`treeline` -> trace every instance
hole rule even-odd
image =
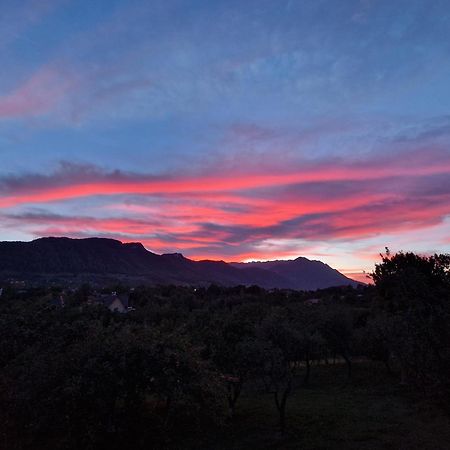
[[[204,436],[225,425],[232,426],[242,391],[271,393],[281,433],[289,426],[289,398],[295,390],[310,383],[317,365],[339,362],[334,369],[344,371],[350,384],[354,366],[362,359],[379,360],[392,375],[392,383],[403,383],[419,389],[429,399],[447,406],[450,399],[449,375],[450,371],[450,258],[444,254],[426,258],[410,253],[391,255],[387,252],[373,274],[375,286],[361,289],[337,288],[311,293],[279,290],[267,291],[254,287],[223,288],[216,286],[198,289],[172,286],[136,288],[129,296],[135,310],[127,314],[112,313],[102,306],[86,304],[91,289],[86,285],[67,296],[64,308],[52,306],[52,298],[61,296],[61,289],[40,289],[20,293],[6,288],[0,300],[0,447],[5,449],[82,448],[179,448],[200,447]]]

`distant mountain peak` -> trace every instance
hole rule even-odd
[[[168,257],[176,259],[183,260],[188,259],[186,258],[185,258],[183,254],[178,252],[173,252],[175,253],[165,253],[160,256],[167,257]]]
[[[143,250],[148,251],[144,246],[142,243],[138,242],[131,242],[127,243],[121,244],[129,248]]]
[[[45,237],[28,242],[0,242],[0,279],[19,277],[24,280],[29,279],[75,279],[92,279],[117,277],[137,283],[179,284],[206,285],[213,283],[227,286],[238,285],[258,285],[265,288],[282,288],[308,290],[345,285],[355,286],[359,284],[320,261],[311,261],[301,256],[293,260],[285,260],[243,263],[229,263],[211,260],[195,261],[186,258],[180,253],[175,253],[160,255],[150,252],[139,242],[123,243],[117,240],[97,237],[80,239],[74,239],[66,237]]]

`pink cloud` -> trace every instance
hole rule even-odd
[[[36,72],[22,84],[14,90],[6,95],[0,96],[0,118],[17,118],[31,116],[44,115],[56,107],[61,101],[74,84],[74,79],[64,73],[49,66],[44,66]]]
[[[414,152],[350,163],[341,161],[319,161],[294,165],[288,170],[272,171],[261,167],[251,170],[222,171],[220,167],[206,170],[202,173],[159,176],[119,172],[106,172],[92,166],[63,165],[59,170],[46,176],[34,174],[0,179],[0,222],[30,232],[34,235],[105,236],[134,241],[142,241],[149,249],[159,252],[180,250],[197,259],[214,258],[229,260],[266,259],[273,257],[292,257],[299,251],[298,242],[353,242],[391,233],[407,233],[441,224],[450,212],[450,153],[436,150],[426,153]],[[30,213],[35,207],[70,211],[69,205],[77,205],[78,216],[68,214]],[[369,251],[374,256],[390,242],[381,242],[380,247]],[[270,245],[271,241],[284,241],[285,245]],[[86,206],[92,202],[96,208]]]
[[[98,172],[80,173],[81,181],[76,180],[76,173],[66,180],[56,175],[57,185],[53,184],[51,178],[40,180],[35,184],[16,185],[15,192],[5,193],[0,201],[0,208],[12,207],[22,204],[44,203],[100,195],[108,196],[127,195],[193,195],[217,193],[227,193],[235,195],[238,191],[253,190],[314,183],[326,183],[343,181],[350,182],[377,180],[393,180],[405,177],[420,177],[436,175],[450,174],[450,154],[435,152],[435,158],[430,157],[433,152],[424,155],[422,151],[392,158],[375,159],[357,163],[347,164],[337,161],[333,163],[325,162],[307,163],[299,164],[295,167],[275,172],[267,169],[256,172],[246,172],[242,169],[231,172],[225,172],[217,167],[213,175],[156,177],[134,174],[110,174]],[[18,96],[22,101],[10,102],[9,113],[27,109],[32,111],[46,104],[41,105],[39,96],[23,101],[26,97]],[[0,99],[0,116],[2,109],[2,103]],[[59,93],[57,88],[55,95]]]

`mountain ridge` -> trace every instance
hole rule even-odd
[[[65,237],[42,237],[29,242],[15,241],[0,241],[0,278],[17,277],[24,279],[51,275],[61,277],[72,275],[112,276],[116,275],[126,279],[139,279],[147,283],[205,285],[214,283],[227,286],[238,285],[258,285],[264,288],[281,288],[305,290],[347,285],[356,286],[360,283],[346,277],[341,273],[320,261],[310,260],[304,257],[299,257],[293,260],[280,260],[244,263],[228,263],[224,261],[204,260],[196,261],[185,257],[180,253],[168,253],[159,255],[148,250],[139,242],[123,243],[119,240],[95,237],[80,239]]]

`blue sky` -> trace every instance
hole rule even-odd
[[[450,168],[450,3],[446,1],[221,1],[28,0],[3,4],[0,20],[0,128],[0,194],[7,200],[0,204],[0,239],[30,239],[47,234],[79,236],[102,235],[127,240],[141,240],[156,252],[180,250],[189,256],[231,259],[262,259],[300,255],[319,258],[345,271],[370,270],[377,253],[385,247],[425,252],[450,250],[450,186],[447,180]],[[220,192],[209,194],[213,178],[230,180]],[[266,184],[248,185],[240,181],[265,176]],[[156,191],[148,185],[156,180],[173,183]],[[327,179],[333,168],[346,174],[333,179]],[[273,184],[273,174],[287,179]],[[147,188],[130,188],[136,180]],[[372,166],[376,176],[363,177]],[[128,185],[122,192],[111,185]],[[378,217],[386,211],[384,224]]]

